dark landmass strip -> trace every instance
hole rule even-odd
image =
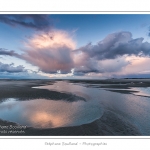
[[[116,87],[123,88],[138,87],[150,87],[150,79],[106,79],[104,80],[69,80],[70,82],[75,83],[80,83],[90,86],[91,84],[91,87],[94,83],[94,87],[96,84],[98,88],[99,87],[106,88],[104,87],[115,88],[113,87],[118,88]]]
[[[55,128],[45,129],[40,129],[28,127],[25,129],[23,134],[19,134],[11,133],[12,134],[4,133],[0,133],[0,135],[1,136],[15,136],[13,135],[20,136],[29,136],[27,135],[34,136],[42,135],[47,136],[105,136],[130,136],[141,135],[140,131],[138,131],[138,129],[130,123],[127,121],[123,120],[123,118],[122,117],[117,115],[110,111],[106,111],[101,118],[91,123],[78,126],[68,127]],[[11,122],[0,120],[0,125],[6,126],[13,125],[18,125],[16,124]],[[0,129],[0,131],[1,132],[2,129]]]
[[[116,93],[128,94],[132,94],[134,92],[134,93],[137,92],[139,91],[133,91],[131,90],[132,91],[128,90],[115,90],[111,89],[113,90],[106,89],[107,91],[118,92]]]
[[[17,100],[21,100],[21,101],[25,100],[38,99],[43,99],[60,100],[64,100],[69,102],[78,101],[76,100],[80,100],[87,101],[82,97],[78,96],[71,93],[66,93],[54,91],[52,91],[45,89],[32,88],[32,87],[37,86],[45,85],[49,85],[54,83],[54,81],[42,80],[6,80],[0,80],[0,101],[2,101],[9,98],[14,98]]]

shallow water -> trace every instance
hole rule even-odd
[[[124,88],[119,88],[121,89],[117,88],[112,88],[114,89],[110,88],[112,89],[108,88],[103,88],[101,89],[112,90],[124,91],[128,91],[135,95],[139,96],[150,97],[150,87],[133,87],[128,89]]]
[[[132,88],[132,90],[137,91],[139,91],[134,93],[136,95],[143,96],[150,97],[150,87],[139,87],[137,88]]]
[[[64,101],[62,96],[62,100],[58,101],[54,100],[38,99],[26,101],[17,101],[14,99],[9,99],[1,103],[0,104],[0,118],[6,120],[7,120],[21,124],[38,128],[52,128],[68,126],[75,126],[84,124],[89,123],[101,117],[103,113],[103,110],[100,104],[100,102],[95,99],[93,103],[93,101],[91,101],[91,95],[88,93],[91,93],[90,89],[81,86],[75,85],[70,84],[72,83],[64,82],[58,82],[53,85],[38,87],[36,88],[48,89],[61,92],[69,92],[83,97],[87,100],[86,101],[80,100],[74,102],[70,102]]]
[[[74,126],[89,123],[101,117],[104,110],[109,110],[116,114],[121,116],[125,120],[129,121],[139,129],[143,135],[150,135],[150,98],[138,96],[130,94],[123,94],[104,90],[99,88],[89,87],[82,86],[81,84],[73,84],[66,81],[59,81],[51,85],[42,86],[33,88],[38,88],[47,89],[55,91],[62,92],[72,93],[79,96],[84,97],[87,101],[80,100],[73,102],[67,102],[62,99],[58,101],[52,100],[38,99],[27,101],[17,101],[14,99],[9,99],[1,103],[0,104],[0,118],[6,120],[12,121],[24,125],[40,128],[51,128],[69,126]],[[136,88],[137,91],[143,88]]]

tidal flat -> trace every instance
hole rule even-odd
[[[119,136],[134,136],[139,135],[143,136],[150,135],[150,85],[150,79],[118,79],[96,80],[9,80],[0,80],[0,136],[9,136],[13,135],[22,136],[29,135],[62,136],[72,135],[79,136]],[[14,127],[13,129],[9,126]]]

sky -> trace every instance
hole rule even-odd
[[[57,78],[66,79],[96,79],[119,78],[150,78],[150,14],[140,14],[6,14],[0,14],[0,79],[6,78],[15,79],[53,79]]]

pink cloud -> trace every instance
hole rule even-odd
[[[47,33],[42,33],[34,35],[34,36],[26,41],[24,50],[23,59],[32,64],[39,67],[40,70],[47,73],[55,73],[59,70],[61,70],[62,73],[70,72],[74,65],[73,58],[71,51],[75,49],[76,45],[74,41],[72,39],[70,35],[66,32],[58,30],[54,30]]]

